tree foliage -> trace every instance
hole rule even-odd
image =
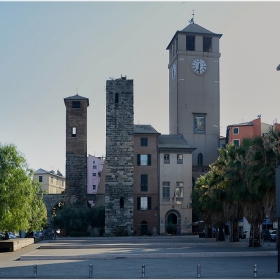
[[[279,138],[280,134],[270,130],[264,137],[244,138],[239,148],[231,144],[220,150],[220,155],[215,163],[210,165],[210,171],[198,179],[192,193],[192,205],[194,212],[200,212],[207,223],[223,223],[224,220],[236,222],[244,216],[252,226],[253,232],[252,240],[257,240],[259,237],[257,230],[267,214],[271,220],[275,220],[275,211],[276,207],[275,194],[275,173],[276,163],[280,160],[279,149]]]
[[[41,196],[39,195],[42,191],[39,183],[33,181],[33,171],[27,167],[28,165],[24,157],[13,144],[5,145],[0,144],[0,230],[5,231],[12,231],[16,232],[20,230],[32,231],[41,229],[46,221],[46,209]]]
[[[105,207],[103,206],[90,208],[88,207],[83,207],[75,208],[67,205],[61,207],[56,214],[52,219],[52,226],[56,229],[65,229],[68,233],[72,231],[81,232],[86,232],[89,226],[103,228],[105,224]]]

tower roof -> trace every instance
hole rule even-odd
[[[221,38],[222,36],[222,34],[217,34],[210,31],[204,28],[197,24],[193,23],[190,24],[180,31],[177,31],[170,42],[166,49],[169,49],[170,45],[174,39],[177,35],[178,34],[187,34],[192,35],[197,34],[204,35],[213,36]]]
[[[65,100],[66,101],[67,100],[77,101],[82,100],[86,100],[87,102],[87,106],[89,106],[89,99],[85,97],[79,96],[81,95],[75,94],[77,95],[66,97],[68,98],[64,98],[64,103],[66,104]]]

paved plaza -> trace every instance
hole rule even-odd
[[[248,239],[233,243],[228,241],[219,242],[214,239],[200,238],[196,236],[155,236],[151,237],[119,237],[107,238],[103,237],[89,238],[64,238],[36,243],[15,252],[0,253],[0,278],[9,279],[32,279],[36,278],[41,279],[140,279],[193,279],[199,277],[206,279],[242,279],[259,278],[266,279],[279,278],[278,267],[278,254],[275,243],[265,243],[261,248],[254,248],[248,247]]]

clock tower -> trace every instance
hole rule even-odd
[[[196,179],[202,174],[208,171],[208,166],[216,160],[218,156],[219,141],[220,135],[220,99],[219,76],[219,60],[220,56],[219,47],[219,40],[222,35],[214,33],[194,23],[191,23],[181,31],[177,31],[167,47],[169,54],[169,62],[168,66],[169,72],[169,126],[170,134],[181,134],[188,143],[197,148],[193,153],[193,177]]]

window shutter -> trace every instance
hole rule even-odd
[[[147,191],[148,189],[148,175],[146,174],[141,174],[141,191]]]
[[[152,165],[151,164],[151,154],[148,154],[148,166]]]
[[[148,210],[151,210],[151,197],[148,197]]]
[[[139,167],[140,163],[140,154],[137,154],[137,164]]]
[[[137,197],[137,210],[140,210],[140,197]]]

